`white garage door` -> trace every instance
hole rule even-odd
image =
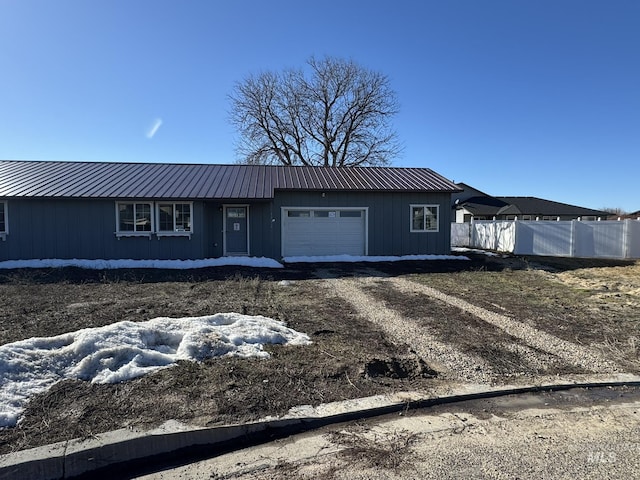
[[[320,256],[345,254],[350,255],[366,255],[366,209],[339,208],[333,209],[305,209],[283,208],[282,237],[282,253],[284,257],[295,256]]]

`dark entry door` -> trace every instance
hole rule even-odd
[[[248,207],[244,206],[227,206],[225,209],[225,255],[248,255]]]

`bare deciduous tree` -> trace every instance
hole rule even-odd
[[[626,215],[627,213],[625,210],[619,207],[602,207],[604,208],[599,209],[612,215]]]
[[[312,58],[307,62],[310,68],[308,76],[301,70],[290,69],[280,73],[267,72],[251,76],[236,84],[234,92],[230,97],[231,103],[230,120],[239,130],[238,152],[241,163],[328,166],[340,167],[386,165],[401,151],[396,134],[390,127],[390,120],[398,110],[396,94],[390,87],[388,78],[383,74],[365,69],[354,62],[327,57],[321,60]]]

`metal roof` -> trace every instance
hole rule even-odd
[[[48,161],[20,161],[6,160],[0,162],[0,198],[21,197],[69,198],[222,199],[272,199],[275,190],[294,190],[420,192],[456,192],[460,190],[455,184],[428,168],[354,167],[333,168],[323,167],[256,165],[182,164]]]
[[[524,215],[547,216],[607,216],[606,212],[562,203],[543,199],[535,197],[509,197],[501,196],[497,197],[485,196],[475,196],[457,204],[475,215],[495,216],[496,215]]]
[[[535,197],[500,196],[495,198],[508,204],[512,210],[503,209],[498,213],[503,214],[524,214],[553,216],[559,215],[576,216],[608,216],[607,212],[587,208],[539,198]]]
[[[491,196],[474,196],[458,204],[470,212],[475,215],[493,216],[498,214],[502,208],[508,206],[508,204]]]

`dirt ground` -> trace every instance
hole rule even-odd
[[[597,369],[574,364],[558,352],[538,352],[539,348],[466,310],[432,298],[410,295],[385,282],[385,278],[425,286],[513,320],[564,343],[589,350],[615,364],[617,372],[640,372],[637,346],[640,338],[640,263],[628,262],[489,257],[471,254],[471,261],[443,261],[337,265],[293,265],[279,271],[229,267],[176,272],[147,270],[93,271],[74,269],[0,271],[0,344],[37,336],[49,336],[124,320],[142,321],[161,316],[180,317],[229,312],[262,315],[284,321],[288,326],[310,335],[314,344],[303,347],[267,346],[272,358],[265,360],[218,358],[199,363],[187,362],[129,382],[105,385],[69,380],[32,399],[18,427],[0,430],[0,454],[130,426],[155,426],[171,418],[200,426],[233,423],[286,413],[291,407],[407,390],[430,391],[456,379],[455,363],[440,362],[437,353],[445,349],[456,358],[468,358],[490,371],[491,383],[512,382],[522,374],[528,380],[548,374],[602,373]],[[375,299],[387,311],[425,331],[440,350],[427,346],[425,355],[407,338],[400,338],[339,290],[327,288],[327,281],[367,278],[369,283],[350,285],[367,298]]]

